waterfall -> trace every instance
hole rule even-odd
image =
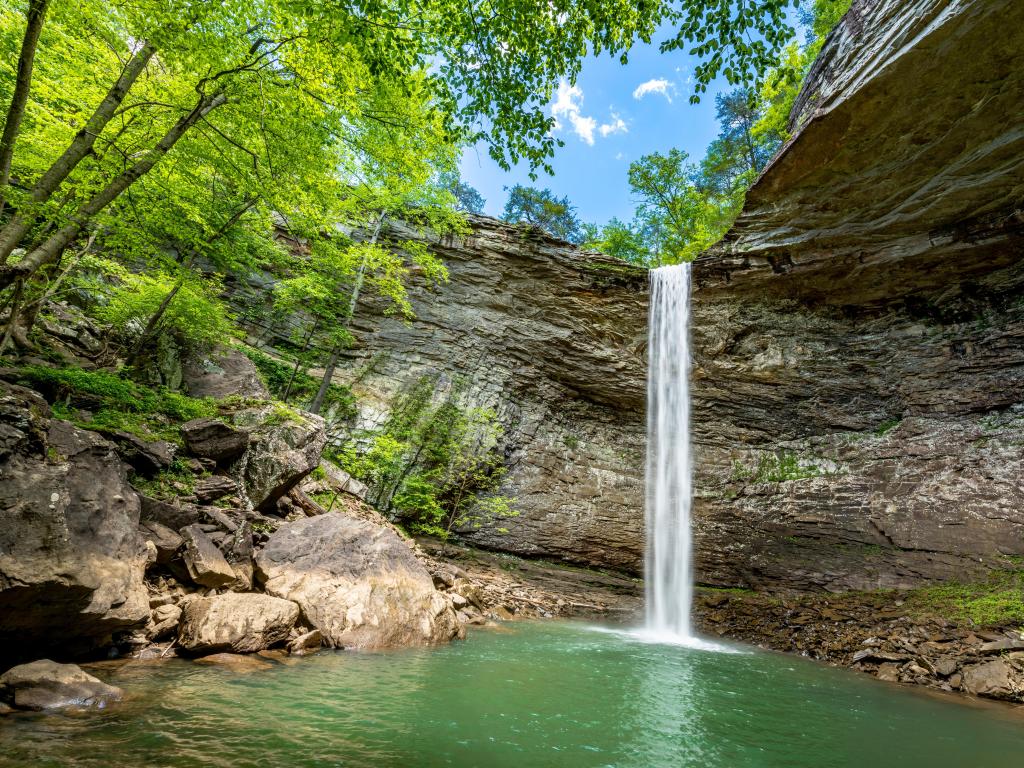
[[[646,632],[655,637],[676,642],[693,641],[690,626],[692,594],[691,521],[692,484],[689,383],[690,349],[689,335],[691,267],[687,264],[652,269],[650,292],[647,454],[646,475],[646,558],[645,562]]]

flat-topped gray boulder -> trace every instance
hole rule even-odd
[[[45,710],[67,708],[102,708],[123,698],[124,692],[119,688],[106,684],[72,664],[60,664],[47,659],[43,659],[14,667],[0,677],[0,698],[6,698],[16,709]]]
[[[188,600],[182,614],[178,632],[179,644],[185,650],[194,653],[230,652],[235,653],[253,653],[286,641],[299,616],[299,606],[291,601],[261,594],[243,593],[229,593],[217,596]]]
[[[184,360],[182,368],[183,382],[189,394],[194,397],[210,397],[218,399],[233,396],[268,399],[270,395],[255,366],[247,356],[236,348],[221,348],[216,349],[212,354],[192,356]]]
[[[248,433],[233,427],[216,418],[201,418],[187,422],[180,427],[180,432],[188,450],[196,456],[223,462],[231,461],[240,456],[245,450],[249,441]]]
[[[446,642],[459,634],[458,620],[447,599],[435,589],[430,575],[394,531],[344,514],[331,513],[284,524],[276,531],[256,557],[257,573],[268,594],[297,602],[306,621],[321,632],[325,646],[364,649],[424,645]]]

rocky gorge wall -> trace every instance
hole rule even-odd
[[[426,377],[439,394],[457,386],[466,405],[493,409],[504,429],[503,452],[508,471],[500,492],[515,499],[513,507],[519,514],[463,532],[476,543],[513,552],[635,571],[641,567],[647,273],[603,256],[579,253],[574,247],[533,231],[484,217],[472,217],[470,236],[432,245],[450,270],[450,282],[432,293],[417,292],[411,297],[417,317],[411,325],[383,315],[373,302],[363,303],[352,327],[357,340],[340,378],[351,383],[359,402],[361,427],[381,423],[402,394]],[[392,237],[418,237],[414,230],[392,226]]]
[[[794,137],[749,192],[743,214],[725,240],[694,263],[694,435],[696,455],[698,579],[706,584],[800,591],[909,586],[929,580],[972,577],[1024,555],[1024,269],[1020,255],[1024,231],[1024,133],[1019,106],[1024,95],[1024,5],[1010,1],[858,1],[829,39],[800,97]],[[508,472],[502,492],[515,498],[519,516],[466,533],[473,542],[506,551],[638,572],[642,563],[646,283],[644,272],[494,219],[474,217],[470,237],[432,244],[451,270],[451,282],[431,294],[412,295],[418,321],[407,326],[364,301],[355,320],[357,344],[339,375],[360,396],[360,423],[380,423],[398,394],[426,375],[441,389],[462,380],[469,401],[495,408],[505,428]]]

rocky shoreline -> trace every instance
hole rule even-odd
[[[869,674],[879,679],[1024,705],[1024,631],[1010,624],[976,627],[917,609],[912,598],[898,593],[851,593],[840,595],[807,595],[791,599],[776,599],[764,594],[730,591],[706,590],[697,596],[696,611],[700,632],[729,638],[765,648],[794,654]]]

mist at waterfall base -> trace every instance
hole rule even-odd
[[[690,310],[691,268],[689,263],[653,269],[650,274],[649,361],[647,408],[646,513],[645,591],[646,605],[646,625],[634,635],[640,639],[711,650],[726,650],[693,635],[690,621],[693,585],[691,509],[693,492],[690,429]]]

